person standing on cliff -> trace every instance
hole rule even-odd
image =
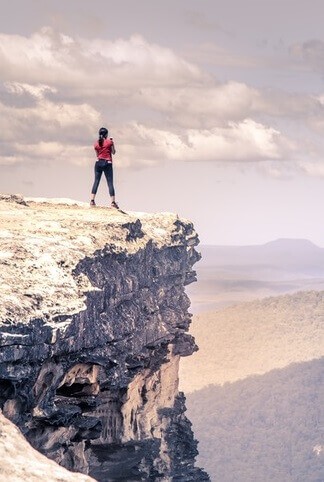
[[[112,157],[116,152],[113,139],[111,136],[108,140],[108,131],[105,127],[99,128],[99,136],[98,140],[94,144],[94,148],[96,152],[97,159],[94,170],[95,174],[95,178],[91,193],[90,206],[96,206],[95,198],[99,184],[101,179],[102,173],[104,173],[107,181],[108,186],[109,194],[111,198],[111,207],[119,209],[119,207],[115,200],[115,191],[113,181],[113,172]]]

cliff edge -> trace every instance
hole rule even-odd
[[[208,481],[208,475],[193,464],[197,451],[190,424],[185,415],[184,395],[178,392],[178,366],[180,357],[192,354],[197,348],[192,337],[186,333],[191,319],[188,309],[190,303],[183,287],[196,279],[192,265],[200,258],[195,249],[198,239],[191,223],[170,213],[150,214],[126,213],[106,208],[91,209],[82,203],[28,200],[15,196],[0,196],[0,272],[2,296],[0,302],[0,407],[5,415],[19,427],[33,447],[68,469],[90,475],[99,481],[134,480],[187,481]]]

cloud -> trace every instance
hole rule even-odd
[[[34,102],[30,105],[21,107],[9,103],[0,102],[0,122],[1,138],[0,165],[10,165],[22,163],[48,162],[60,159],[66,162],[81,164],[89,162],[89,150],[80,140],[86,138],[90,140],[101,121],[101,114],[89,104],[78,104],[56,103],[46,99],[45,95],[49,92],[53,92],[54,88],[41,84],[32,85],[16,82],[7,82],[3,85],[14,98],[27,96],[33,98]]]
[[[296,60],[301,62],[314,70],[318,72],[324,73],[324,41],[317,39],[313,39],[302,43],[297,43],[293,44],[290,48],[290,53],[292,57]]]
[[[286,118],[295,121],[307,121],[310,117],[317,116],[324,118],[324,106],[319,97],[312,94],[298,93],[289,93],[285,91],[277,89],[266,89],[255,99],[254,108],[254,113],[261,113],[274,118]]]
[[[205,76],[199,68],[177,56],[172,50],[148,43],[140,35],[134,35],[129,40],[119,39],[113,41],[72,37],[56,32],[51,28],[44,28],[29,37],[0,34],[0,72],[3,80],[30,84],[41,83],[56,89],[60,88],[86,97],[93,97],[109,93],[110,88],[114,91],[129,90],[130,80],[132,88],[162,84],[167,86],[180,85],[185,81],[190,82],[201,81]]]
[[[137,143],[136,148],[139,157],[145,164],[162,158],[177,161],[189,161],[250,162],[266,160],[280,160],[287,157],[294,148],[291,142],[279,132],[271,128],[255,122],[250,119],[246,119],[239,123],[230,122],[224,127],[219,127],[209,130],[189,129],[183,130],[181,136],[169,131],[156,129],[137,124],[131,127]]]
[[[308,176],[313,177],[317,177],[324,178],[324,161],[320,162],[300,162],[298,163],[298,167],[300,171]]]
[[[218,125],[222,125],[231,120],[233,121],[242,120],[255,110],[258,102],[259,94],[256,89],[250,88],[243,83],[233,82],[228,82],[223,84],[188,86],[179,88],[167,89],[165,87],[141,89],[133,98],[138,104],[143,103],[148,107],[156,111],[164,113],[176,126],[191,127],[199,127],[210,128]]]
[[[101,117],[99,112],[90,105],[85,103],[76,105],[64,103],[55,103],[45,97],[45,92],[52,92],[53,89],[44,85],[31,85],[23,83],[13,82],[7,82],[4,85],[13,96],[13,103],[11,104],[0,102],[0,126],[2,134],[2,138],[6,141],[14,141],[18,136],[22,139],[35,140],[39,139],[44,140],[55,140],[59,137],[63,140],[68,141],[72,139],[79,140],[81,136],[90,135],[89,126],[97,125]],[[16,98],[25,95],[33,97],[34,103],[30,106],[19,108],[14,103]]]
[[[185,56],[193,62],[199,65],[207,64],[220,67],[224,67],[251,68],[259,68],[261,64],[267,65],[270,60],[262,58],[262,59],[253,56],[249,56],[239,53],[233,52],[221,47],[213,42],[204,42],[198,45],[191,44],[184,52]]]
[[[93,161],[92,143],[101,124],[112,128],[117,147],[119,165],[131,167],[136,155],[136,166],[146,166],[169,160],[243,162],[294,160],[302,149],[301,142],[285,131],[283,119],[301,123],[314,133],[319,131],[324,121],[324,104],[321,97],[293,94],[272,90],[262,90],[251,87],[242,82],[231,81],[220,83],[193,63],[182,58],[172,50],[149,42],[137,35],[124,39],[108,40],[73,37],[59,33],[50,28],[44,28],[28,37],[0,33],[0,70],[2,81],[0,85],[0,126],[2,137],[0,164],[9,165],[20,163],[55,162],[60,159],[64,162],[86,164]]]
[[[134,36],[127,40],[121,39],[110,41],[97,39],[91,40],[71,37],[57,32],[50,28],[44,28],[29,37],[0,34],[0,74],[3,81],[0,105],[0,125],[3,143],[11,143],[11,153],[1,151],[0,163],[5,164],[33,161],[37,158],[46,157],[53,159],[59,155],[65,157],[72,145],[72,151],[80,152],[80,160],[88,144],[93,142],[93,138],[98,128],[114,109],[128,110],[131,106],[130,100],[135,97],[139,88],[149,88],[162,85],[166,89],[189,83],[204,82],[208,77],[196,66],[180,58],[171,50],[146,42],[141,36]],[[111,121],[118,131],[118,114]],[[125,142],[125,149],[127,152],[127,141],[122,134],[121,142]],[[74,163],[75,154],[68,159]],[[85,156],[83,162],[87,162]]]

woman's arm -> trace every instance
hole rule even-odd
[[[116,150],[114,144],[113,138],[111,136],[110,139],[112,142],[111,148],[111,152],[114,156],[116,154]]]

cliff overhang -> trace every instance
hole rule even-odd
[[[199,241],[192,224],[171,213],[125,213],[109,208],[89,208],[81,203],[50,201],[25,200],[17,196],[1,196],[0,201],[1,218],[0,255],[2,296],[0,303],[0,407],[5,415],[18,425],[33,446],[68,469],[89,474],[98,480],[209,480],[207,475],[193,464],[197,452],[189,422],[184,415],[184,397],[178,390],[178,365],[180,357],[192,354],[197,348],[192,337],[187,333],[191,317],[188,310],[190,304],[184,286],[196,279],[192,267],[200,257],[195,248]]]

